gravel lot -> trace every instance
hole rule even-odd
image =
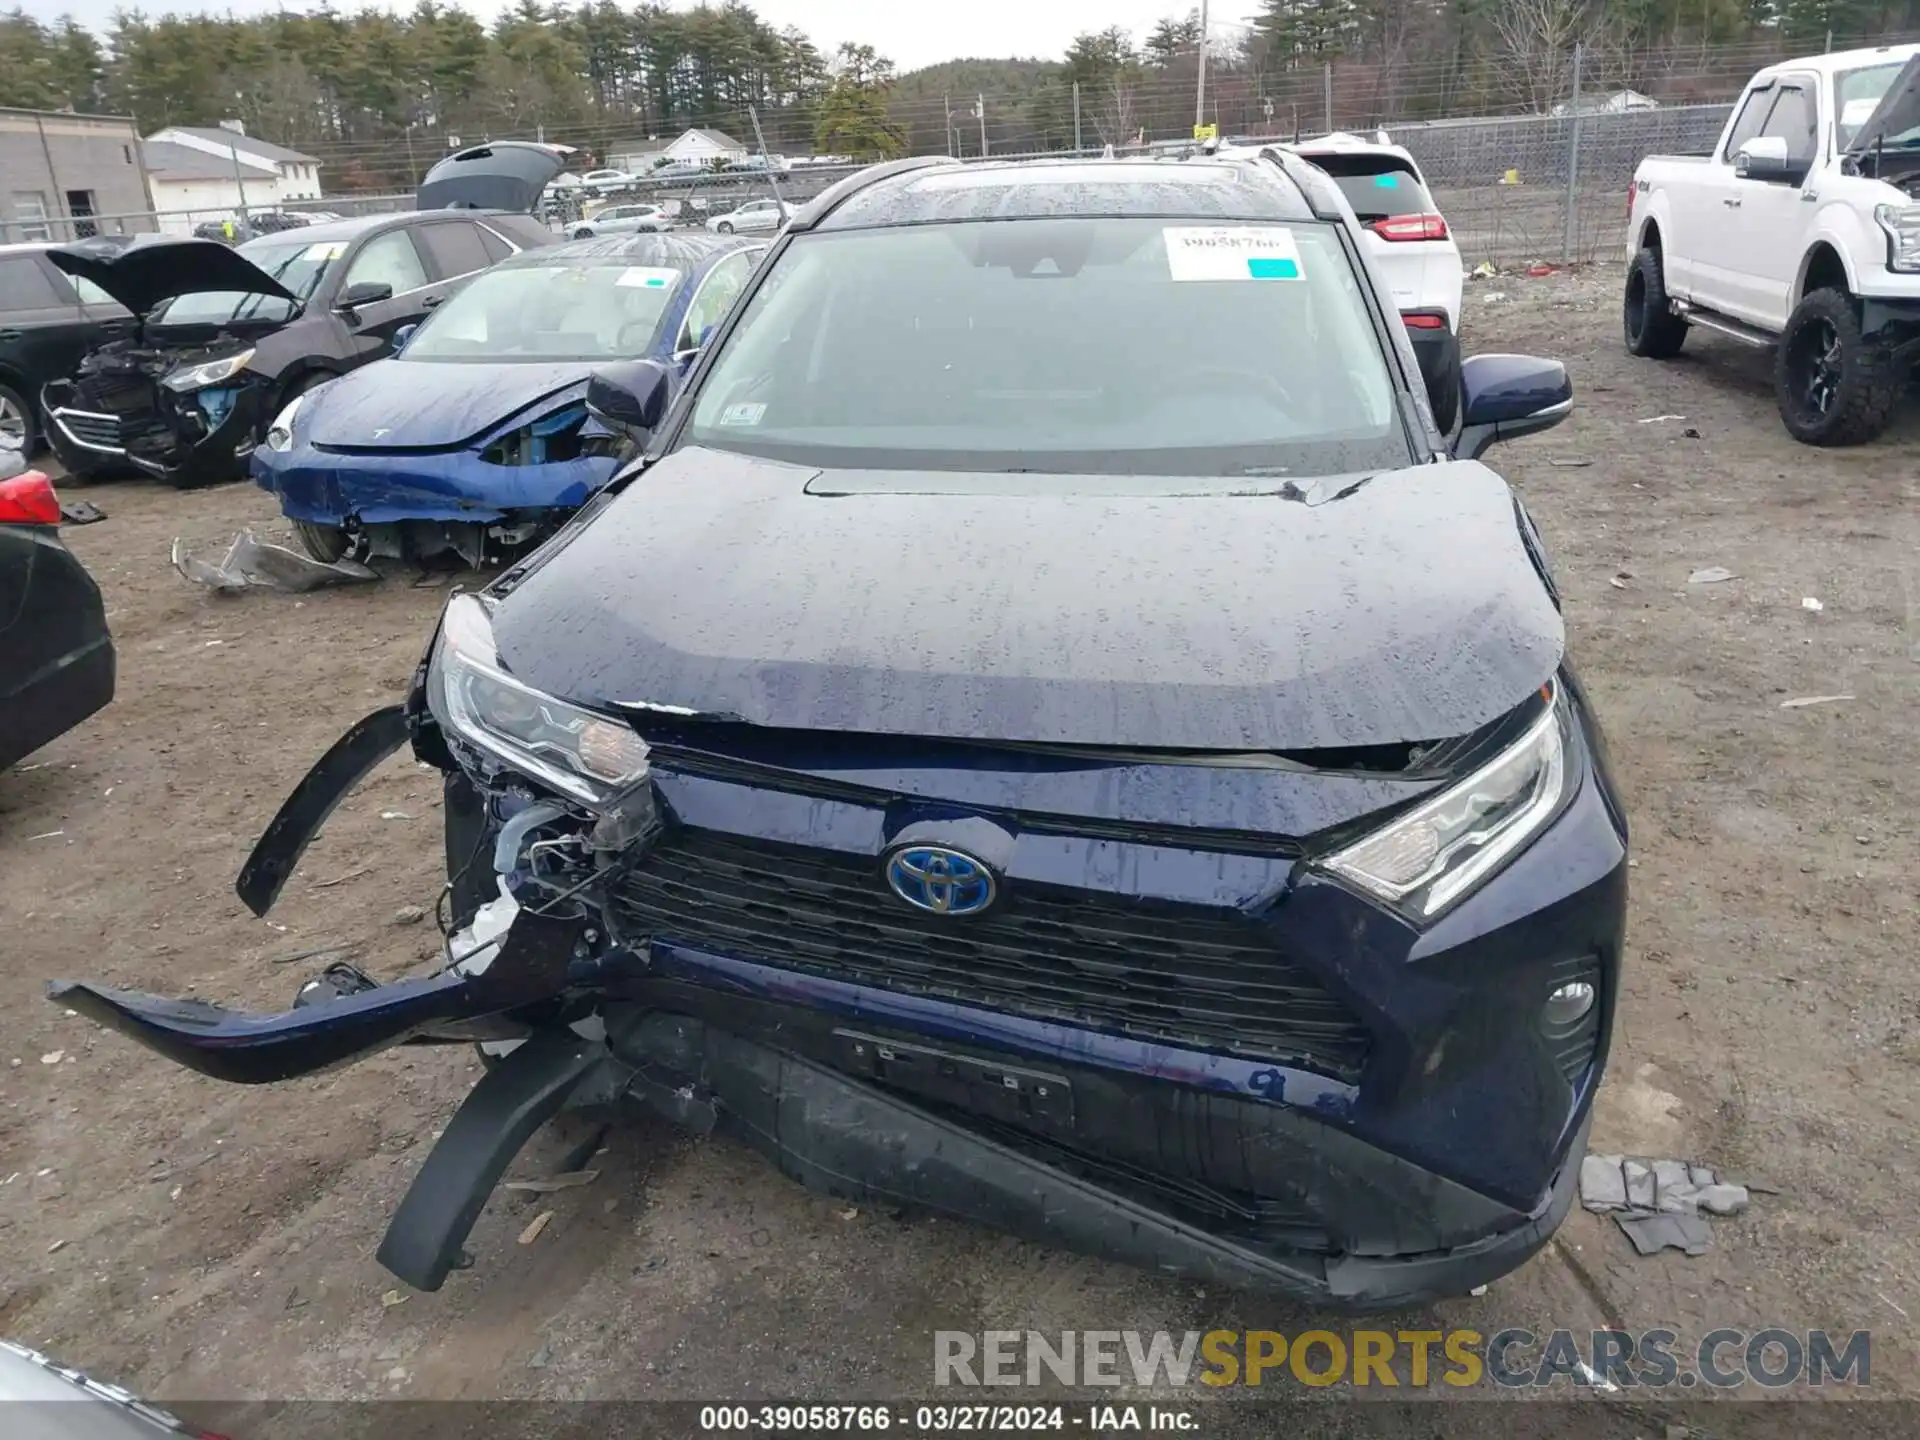
[[[367,969],[391,978],[432,956],[432,925],[394,923],[401,906],[431,903],[438,881],[437,778],[397,759],[342,807],[267,924],[248,917],[231,892],[233,874],[284,794],[342,728],[402,689],[445,591],[390,582],[307,597],[210,597],[168,568],[168,542],[221,543],[243,522],[278,529],[270,504],[249,486],[182,495],[135,483],[75,489],[111,516],[68,537],[107,590],[122,669],[116,705],[0,781],[0,1332],[164,1399],[590,1397],[874,1399],[927,1393],[934,1328],[1305,1328],[1311,1316],[938,1222],[907,1222],[809,1197],[742,1151],[649,1126],[614,1132],[593,1185],[552,1196],[496,1195],[473,1233],[478,1264],[438,1293],[382,1304],[395,1283],[372,1260],[385,1219],[475,1073],[465,1050],[392,1052],[337,1075],[252,1091],[199,1080],[45,1002],[44,981],[68,975],[279,1009],[306,973],[295,952],[358,944]],[[1557,558],[1576,656],[1606,725],[1634,827],[1636,865],[1628,977],[1594,1147],[1701,1159],[1771,1188],[1743,1218],[1717,1222],[1712,1254],[1637,1259],[1614,1227],[1578,1212],[1545,1254],[1488,1292],[1397,1323],[1454,1326],[1873,1329],[1875,1392],[1920,1398],[1910,1317],[1920,1313],[1920,1209],[1911,1180],[1920,1089],[1920,1000],[1914,984],[1920,780],[1914,761],[1920,423],[1850,453],[1797,447],[1777,421],[1763,358],[1698,333],[1675,364],[1632,361],[1620,349],[1615,266],[1586,275],[1492,280],[1469,288],[1468,348],[1559,354],[1573,367],[1578,413],[1561,429],[1491,455],[1524,492]],[[1658,1404],[1584,1418],[1581,1434],[1661,1435]],[[1445,1433],[1521,1434],[1505,1405],[1458,1411]],[[543,1173],[581,1134],[562,1125],[536,1138],[515,1173]],[[515,1239],[540,1210],[554,1218],[530,1246]],[[1736,572],[1722,584],[1688,584],[1707,565]],[[1799,709],[1781,702],[1819,694],[1850,698]],[[1401,1433],[1439,1434],[1434,1410]]]

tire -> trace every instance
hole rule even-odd
[[[580,226],[573,231],[570,238],[576,240],[592,238],[596,233],[591,226]]]
[[[717,232],[721,234],[730,234],[734,233],[734,227],[731,222],[722,220],[716,226]]]
[[[33,406],[30,400],[18,390],[9,384],[0,383],[0,447],[19,449],[23,459],[31,458],[37,448],[39,441],[39,431]]]
[[[1789,433],[1800,442],[1824,448],[1868,443],[1884,432],[1905,382],[1890,346],[1863,335],[1855,302],[1842,291],[1828,288],[1809,292],[1790,315],[1775,352],[1775,389],[1780,413]]]
[[[1451,436],[1459,417],[1461,402],[1461,386],[1457,373],[1451,386],[1438,396],[1428,395],[1439,433],[1443,436]]]
[[[343,558],[350,547],[350,540],[345,530],[340,527],[294,519],[292,524],[302,548],[309,556],[323,564],[331,564]]]
[[[1642,358],[1669,359],[1680,352],[1688,330],[1687,322],[1672,313],[1664,283],[1663,266],[1660,251],[1644,246],[1635,257],[1628,270],[1623,303],[1623,324],[1625,343],[1629,353]]]

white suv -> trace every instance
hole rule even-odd
[[[1287,147],[1330,175],[1347,198],[1361,224],[1371,264],[1389,286],[1416,353],[1441,433],[1450,433],[1458,416],[1460,351],[1458,339],[1464,277],[1461,255],[1412,155],[1382,134],[1372,141],[1341,132],[1294,143]]]

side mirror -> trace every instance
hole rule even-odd
[[[343,310],[350,310],[390,299],[394,293],[391,285],[384,282],[363,281],[349,285],[337,296],[336,307]]]
[[[1790,157],[1786,139],[1776,136],[1759,136],[1744,142],[1735,156],[1735,172],[1737,177],[1769,182],[1798,183],[1806,174],[1806,166],[1797,163]]]
[[[418,328],[418,322],[400,327],[395,333],[393,339],[393,349],[396,354],[401,351]]]
[[[1492,443],[1548,430],[1565,420],[1572,410],[1572,385],[1565,366],[1557,361],[1521,355],[1496,354],[1467,357],[1461,364],[1462,427],[1451,452],[1456,460],[1478,459]]]
[[[607,428],[641,441],[665,418],[672,392],[672,379],[668,370],[656,361],[641,360],[613,363],[591,373],[584,401],[591,416]]]

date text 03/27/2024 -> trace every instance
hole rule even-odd
[[[943,1404],[894,1407],[882,1404],[867,1406],[702,1406],[698,1423],[702,1432],[765,1433],[859,1433],[900,1431],[909,1436],[953,1433],[1002,1434],[1080,1431],[1097,1434],[1121,1431],[1196,1433],[1199,1421],[1190,1410],[1168,1405],[1099,1403],[1078,1405]]]

